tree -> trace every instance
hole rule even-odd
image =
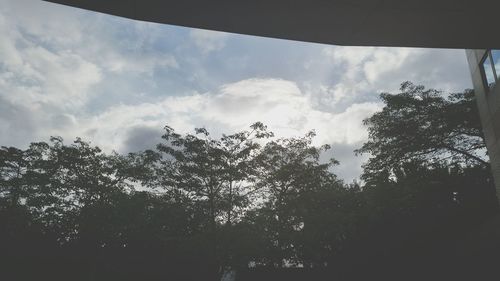
[[[324,163],[320,161],[321,154],[331,148],[328,144],[318,147],[312,146],[312,140],[315,134],[312,130],[303,137],[298,138],[280,139],[268,142],[257,158],[259,170],[259,176],[256,184],[264,190],[266,199],[264,207],[260,211],[261,215],[268,217],[265,221],[267,232],[266,236],[270,239],[273,246],[267,254],[272,265],[280,267],[284,266],[286,262],[299,263],[296,240],[297,236],[314,227],[307,214],[312,208],[314,203],[314,195],[322,191],[336,189],[343,185],[330,170],[331,166],[337,164],[337,160],[331,159]]]
[[[65,145],[60,137],[51,137],[50,143],[42,142],[31,143],[26,150],[2,147],[0,154],[0,178],[1,188],[0,197],[2,226],[6,222],[7,228],[2,230],[2,243],[6,243],[10,250],[4,249],[4,254],[19,258],[18,264],[34,259],[39,260],[40,253],[46,253],[47,259],[40,264],[53,267],[50,261],[62,253],[63,249],[73,249],[73,255],[90,263],[96,265],[96,253],[99,249],[120,243],[120,234],[114,222],[118,217],[116,208],[117,202],[124,200],[131,187],[126,181],[127,175],[121,170],[127,159],[116,154],[108,155],[102,152],[98,147],[94,147],[78,138],[70,145]],[[8,223],[12,219],[17,220],[22,227]],[[16,233],[9,238],[4,235],[12,231]],[[70,245],[81,245],[78,249]]]
[[[40,154],[33,163],[37,163],[36,171],[37,175],[32,181],[39,191],[34,193],[53,200],[47,201],[36,208],[40,218],[48,227],[54,228],[65,226],[64,232],[62,239],[68,241],[74,239],[86,239],[95,246],[100,246],[106,243],[105,237],[111,235],[110,230],[105,229],[107,225],[104,220],[105,215],[110,215],[109,209],[121,195],[133,188],[126,180],[127,176],[121,172],[121,166],[124,161],[122,157],[116,154],[110,155],[105,154],[101,150],[78,138],[70,145],[64,145],[62,138],[53,137],[50,144],[40,144],[30,147],[29,152],[33,151],[35,147],[43,147],[47,150]]]
[[[248,199],[254,191],[251,184],[251,178],[254,172],[253,158],[260,147],[258,139],[268,138],[272,135],[262,123],[258,122],[251,126],[251,130],[229,135],[224,135],[218,139],[212,138],[207,130],[203,128],[196,129],[194,134],[181,135],[166,125],[165,134],[161,137],[166,141],[157,146],[160,160],[157,166],[157,179],[153,186],[160,187],[164,189],[175,198],[191,201],[199,211],[197,213],[206,218],[204,225],[209,231],[211,238],[211,246],[216,266],[220,266],[221,260],[220,251],[221,243],[218,238],[218,224],[222,222],[229,226],[240,216],[249,203]]]
[[[471,233],[483,222],[497,212],[498,205],[489,164],[485,156],[485,144],[474,95],[471,90],[447,95],[439,91],[404,82],[398,94],[380,94],[385,105],[382,110],[364,121],[369,133],[369,140],[356,152],[370,154],[370,158],[365,165],[362,177],[365,181],[363,192],[366,207],[364,211],[366,220],[363,233],[350,251],[364,257],[357,261],[371,270],[389,270],[382,264],[391,264],[391,268],[401,268],[393,273],[403,275],[409,271],[414,271],[414,265],[419,263],[427,272],[435,265],[440,264],[439,272],[447,272],[446,266],[456,267],[451,254],[467,233]]]
[[[415,85],[410,82],[403,82],[399,94],[382,93],[380,96],[385,105],[381,111],[364,120],[364,125],[368,126],[369,139],[356,153],[369,153],[371,157],[364,167],[364,180],[376,176],[403,162],[417,160],[421,161],[457,163],[468,165],[478,165],[488,167],[488,162],[484,158],[485,144],[473,91],[467,90],[462,93],[454,93],[447,96],[440,91]]]

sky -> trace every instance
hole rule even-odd
[[[137,21],[34,0],[0,0],[0,146],[14,146],[25,149],[33,141],[48,141],[49,136],[62,136],[68,144],[78,136],[109,152],[127,153],[152,148],[161,141],[162,128],[167,125],[182,133],[192,133],[194,128],[205,127],[215,135],[248,129],[253,122],[261,121],[279,137],[300,136],[314,128],[317,134],[315,145],[328,144],[332,146],[331,155],[341,162],[334,171],[348,183],[359,176],[367,156],[355,156],[353,150],[360,147],[367,138],[367,131],[361,122],[383,107],[378,97],[381,92],[396,93],[401,83],[408,81],[449,92],[461,91],[472,87],[464,50],[404,48],[348,47],[308,43],[218,32]]]

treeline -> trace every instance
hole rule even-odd
[[[473,93],[469,91],[448,95],[406,82],[398,94],[381,94],[385,108],[364,121],[369,130],[369,139],[356,153],[370,153],[361,182],[345,183],[334,174],[332,167],[339,164],[335,159],[322,160],[330,146],[313,146],[314,132],[295,138],[277,138],[264,124],[257,122],[247,130],[214,139],[205,128],[196,129],[194,134],[180,134],[166,125],[162,142],[150,150],[122,155],[115,153],[108,154],[78,138],[70,144],[55,136],[48,142],[33,143],[26,149],[2,147],[0,151],[0,263],[10,280],[57,279],[66,280],[217,280],[227,268],[237,269],[242,279],[248,268],[278,272],[280,268],[298,267],[322,272],[322,276],[354,279],[378,274],[396,277],[410,270],[422,274],[431,269],[450,274],[463,257],[456,252],[460,240],[497,211],[497,201],[488,163],[482,155],[485,147]]]

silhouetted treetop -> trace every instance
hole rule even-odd
[[[356,153],[369,153],[371,157],[365,165],[365,176],[379,173],[403,162],[414,160],[432,162],[446,161],[452,163],[460,163],[466,165],[489,165],[484,157],[485,145],[475,99],[474,94],[471,90],[467,90],[462,93],[455,93],[447,95],[440,91],[415,85],[410,82],[406,82],[401,85],[400,92],[396,94],[383,93],[380,96],[385,105],[381,111],[364,120],[369,132],[369,139]]]
[[[167,125],[160,144],[147,150],[128,154],[108,153],[79,138],[68,144],[59,137],[52,137],[49,142],[33,142],[28,148],[0,147],[0,263],[7,280],[67,280],[69,276],[77,280],[220,280],[224,268],[237,269],[238,273],[253,272],[284,273],[292,267],[302,273],[324,272],[338,280],[365,280],[374,276],[373,272],[389,272],[404,277],[409,272],[430,272],[425,262],[440,267],[447,263],[452,266],[441,270],[446,276],[457,271],[456,241],[494,213],[498,207],[491,175],[482,156],[484,145],[472,91],[443,96],[441,92],[406,82],[397,95],[381,94],[385,108],[366,120],[370,138],[358,152],[372,154],[364,169],[364,183],[346,184],[334,174],[332,167],[341,164],[333,158],[324,159],[330,152],[330,145],[314,145],[315,132],[311,131],[302,136],[284,138],[276,137],[262,122],[256,122],[246,130],[214,136],[206,128],[196,128],[193,133],[179,133]]]

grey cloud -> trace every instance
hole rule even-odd
[[[5,85],[0,84],[0,144],[23,145],[27,142],[60,133],[70,140],[78,134],[103,147],[128,152],[154,147],[160,140],[161,128],[154,125],[168,122],[180,131],[205,126],[212,132],[246,129],[249,124],[258,120],[263,121],[282,135],[294,133],[303,129],[316,128],[325,142],[358,142],[363,136],[364,129],[360,127],[360,118],[374,111],[375,105],[352,106],[363,102],[375,101],[381,90],[397,90],[401,81],[410,80],[430,87],[458,90],[471,87],[463,50],[361,48],[328,46],[242,36],[199,32],[193,32],[198,38],[214,40],[207,53],[202,54],[192,48],[193,38],[188,29],[135,22],[41,2],[7,1],[9,5],[0,8],[0,19],[5,18],[3,44],[9,48],[2,59],[12,61],[21,67],[39,62],[40,66],[29,70],[36,73],[33,80],[4,77]],[[361,173],[360,165],[366,157],[355,157],[352,151],[362,144],[334,144],[331,154],[342,163],[334,171],[348,182]],[[219,86],[228,84],[239,86],[232,89],[239,95],[222,95]],[[325,47],[341,51],[337,57],[328,57],[322,51]],[[31,47],[29,55],[20,51]],[[196,92],[213,93],[205,95],[190,94]],[[235,83],[244,79],[253,83]],[[62,106],[74,102],[74,107]],[[181,48],[187,43],[191,48]],[[269,87],[259,88],[255,84]],[[260,78],[260,82],[250,78]]]
[[[141,127],[135,127],[128,130],[126,134],[125,139],[122,146],[120,150],[124,153],[142,151],[142,150],[155,148],[158,143],[160,143],[162,133],[161,128]]]
[[[331,67],[341,71],[336,76],[341,78],[335,83],[322,82],[324,89],[309,87],[313,94],[318,93],[319,104],[329,105],[331,110],[341,110],[353,103],[366,102],[372,102],[378,100],[378,95],[382,92],[394,92],[398,90],[402,82],[407,81],[446,91],[460,91],[471,86],[464,50],[434,49],[400,48],[339,47],[325,47],[323,54],[327,57]]]
[[[395,86],[404,81],[409,80],[418,84],[447,91],[459,91],[471,87],[471,83],[470,76],[466,60],[465,53],[463,50],[444,50],[428,49],[410,54],[415,54],[414,56],[410,55],[399,68],[387,72],[380,75],[380,81],[375,84],[379,87],[386,87],[391,84]]]
[[[211,52],[220,50],[224,48],[226,39],[229,34],[227,33],[213,31],[197,29],[192,29],[190,32],[190,36],[196,46],[200,49],[202,53],[207,54]]]
[[[5,146],[12,146],[25,147],[30,143],[37,134],[37,127],[35,118],[30,110],[24,106],[12,103],[0,95],[0,145]]]
[[[364,155],[357,156],[354,154],[354,150],[362,146],[362,142],[352,144],[333,144],[331,149],[323,154],[321,158],[324,161],[332,157],[341,163],[333,168],[333,170],[336,175],[347,183],[349,183],[356,179],[358,179],[362,171],[361,165],[366,161],[367,157]]]
[[[55,114],[50,117],[50,119],[52,128],[57,129],[63,129],[70,128],[75,125],[75,119],[72,115],[66,114]]]

